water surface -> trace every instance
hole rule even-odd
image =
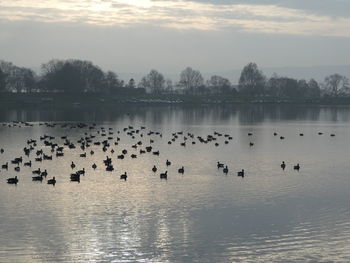
[[[0,157],[2,164],[22,155],[27,162],[22,150],[28,139],[38,139],[38,148],[51,155],[49,147],[43,147],[38,138],[44,134],[54,136],[56,142],[63,144],[59,136],[67,135],[73,142],[101,128],[113,128],[113,143],[118,135],[121,140],[118,146],[111,145],[107,153],[99,146],[91,146],[87,151],[94,150],[95,154],[86,158],[79,157],[82,149],[65,150],[65,156],[41,163],[35,162],[32,168],[24,167],[17,174],[13,169],[14,165],[0,172],[0,262],[348,262],[350,257],[350,210],[349,206],[350,194],[349,158],[350,108],[278,106],[241,106],[237,107],[203,107],[191,108],[169,107],[150,107],[108,110],[90,109],[2,110],[0,118],[0,146],[6,150]],[[49,177],[56,176],[56,186],[33,182],[31,171],[39,167],[48,171]],[[140,140],[144,143],[141,148],[150,144],[150,138],[154,140],[153,148],[160,151],[160,156],[141,154],[130,146]],[[86,168],[86,174],[79,183],[70,182],[70,163],[73,159],[79,169]],[[215,133],[230,134],[234,139],[225,144],[225,136],[218,136],[216,141],[205,144],[199,143],[196,137]],[[185,148],[179,144],[184,141],[182,134],[171,146],[167,143],[177,131],[194,134],[195,145],[189,137]],[[136,135],[133,140],[122,129],[130,125],[134,127],[146,126],[143,137]],[[107,155],[113,158],[114,172],[106,172],[101,162]],[[80,122],[97,124],[96,130],[69,128]],[[7,126],[12,121],[27,121],[34,125],[30,127]],[[216,166],[217,160],[228,165],[229,172],[226,176]],[[20,178],[17,186],[7,184],[5,179],[16,175]],[[127,158],[120,160],[116,158],[124,148],[128,150]],[[168,180],[160,180],[159,173],[168,170]],[[240,169],[245,169],[247,175],[243,178],[235,176]],[[129,176],[126,182],[118,178],[126,170]],[[149,130],[161,132],[162,136],[146,135]],[[41,126],[44,122],[57,123],[55,127]],[[181,166],[185,166],[185,175],[180,175],[177,171]],[[287,167],[284,172],[279,166],[282,161],[286,161]],[[302,165],[299,172],[292,170],[295,163]],[[151,170],[154,164],[159,170],[155,175]],[[94,162],[99,166],[95,171],[90,167]],[[135,159],[129,157],[132,152],[139,156]],[[166,168],[166,158],[173,163]],[[97,140],[106,139],[98,135]]]

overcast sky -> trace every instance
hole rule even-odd
[[[0,59],[11,61],[18,65],[38,68],[40,64],[54,58],[64,59],[69,58],[88,59],[99,65],[105,70],[113,70],[117,72],[126,72],[145,73],[154,68],[166,74],[176,74],[188,65],[203,72],[218,72],[241,68],[250,61],[257,62],[262,67],[341,65],[350,64],[350,0],[342,0],[199,0],[195,1],[143,0],[0,0]]]

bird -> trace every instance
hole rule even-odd
[[[47,183],[50,184],[55,185],[56,184],[56,180],[54,176],[53,178],[48,180]]]
[[[157,167],[154,165],[152,169],[153,172],[155,173],[157,171]]]
[[[160,179],[167,179],[167,170],[165,173],[161,173],[160,175]]]
[[[168,160],[166,160],[166,166],[170,166],[171,164],[172,163]]]
[[[219,168],[223,168],[224,166],[224,164],[219,162],[218,160],[217,165],[218,170]]]
[[[72,160],[71,164],[71,168],[74,169],[76,166]]]
[[[98,166],[94,163],[92,166],[93,169],[95,170],[97,167]]]
[[[184,174],[184,166],[182,166],[182,167],[178,169],[178,173]]]
[[[2,169],[6,169],[7,171],[8,167],[8,161],[7,163],[2,165]]]
[[[226,174],[227,174],[229,170],[228,171],[228,167],[227,164],[223,170],[223,173]]]
[[[7,181],[8,184],[17,184],[18,183],[18,179],[16,175],[14,178],[8,178]]]
[[[124,179],[126,182],[127,177],[127,173],[125,171],[124,174],[120,175],[120,179]]]
[[[242,170],[237,172],[237,176],[242,177],[243,178],[245,174],[244,169],[242,169]]]
[[[283,161],[281,165],[280,165],[283,170],[285,170],[286,165],[284,161]]]
[[[295,164],[293,168],[295,169],[293,170],[298,170],[299,172],[300,168],[299,162],[296,166]]]

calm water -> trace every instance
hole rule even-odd
[[[312,108],[291,106],[279,107],[249,106],[234,108],[175,108],[159,107],[109,111],[105,110],[3,110],[0,114],[0,122],[27,121],[33,123],[32,127],[11,127],[0,125],[0,146],[6,151],[0,155],[1,165],[21,155],[27,162],[22,150],[28,139],[38,139],[38,148],[51,155],[49,148],[42,145],[38,138],[44,134],[57,137],[54,141],[63,144],[59,136],[67,135],[74,143],[86,133],[94,133],[102,127],[114,129],[113,142],[120,136],[119,146],[112,145],[106,153],[101,146],[90,146],[86,159],[78,156],[84,152],[78,147],[73,150],[65,149],[65,156],[40,163],[34,161],[33,168],[21,167],[20,173],[14,172],[14,165],[0,172],[0,262],[289,262],[350,262],[350,163],[349,159],[350,139],[350,108]],[[48,179],[55,175],[57,183],[54,187],[44,182],[32,182],[32,170],[39,168],[48,170]],[[215,131],[231,135],[233,140],[224,145],[224,137],[215,136],[219,145],[199,143],[195,136],[213,135]],[[185,148],[179,144],[184,141],[182,134],[172,146],[167,143],[177,131],[194,133],[197,144],[192,145],[190,137]],[[70,163],[73,159],[79,169],[87,169],[80,183],[70,182]],[[143,139],[137,134],[134,140],[122,130],[129,125],[136,127],[146,126]],[[139,149],[149,145],[150,138],[154,139],[153,148],[160,151],[160,156],[149,154],[139,155]],[[114,172],[106,172],[101,162],[107,155],[113,158]],[[96,130],[72,128],[77,122],[96,123]],[[217,161],[227,164],[229,169],[228,176],[216,168]],[[15,175],[19,177],[18,185],[7,185],[6,179]],[[129,151],[124,161],[116,158],[124,148]],[[149,130],[162,132],[163,137],[145,135]],[[141,139],[144,144],[136,151],[130,146]],[[159,173],[168,170],[168,180],[160,180]],[[247,175],[243,178],[235,176],[240,169],[245,169]],[[125,171],[129,172],[127,182],[118,178]],[[54,127],[46,127],[42,122],[59,123]],[[185,175],[180,175],[177,171],[181,166],[185,166]],[[279,166],[283,160],[288,164],[284,172]],[[302,165],[299,172],[292,170],[295,163]],[[155,175],[151,170],[154,164],[160,169]],[[99,135],[93,141],[101,141],[106,138]],[[94,162],[99,166],[95,171],[90,167]],[[167,158],[173,163],[167,168],[165,164]],[[129,158],[132,152],[138,155],[136,159]],[[95,155],[88,154],[93,148]],[[34,151],[29,158],[34,159]]]

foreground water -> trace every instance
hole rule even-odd
[[[45,134],[57,137],[55,141],[62,143],[60,136],[67,135],[74,142],[91,131],[87,129],[67,128],[79,122],[96,123],[96,128],[113,128],[113,143],[118,135],[121,139],[118,146],[112,146],[104,153],[101,146],[91,146],[87,151],[94,150],[95,154],[86,158],[78,157],[82,150],[65,150],[65,156],[51,161],[34,162],[32,168],[22,167],[20,173],[15,172],[11,163],[8,171],[0,171],[0,262],[349,262],[350,254],[350,173],[349,151],[350,147],[350,108],[268,107],[257,106],[233,108],[167,108],[163,107],[108,111],[100,110],[3,110],[0,119],[4,124],[13,121],[30,121],[33,127],[11,127],[0,125],[0,147],[6,150],[0,155],[1,165],[21,155],[27,161],[22,150],[28,139],[37,139],[39,148],[50,154],[49,148],[40,146],[39,137]],[[140,155],[130,146],[140,140],[149,146],[149,136],[130,138],[122,129],[130,125],[135,127],[146,126],[146,131],[160,131],[163,137],[152,135],[154,149],[160,151],[160,156],[149,154]],[[217,136],[217,142],[201,143],[181,145],[183,135],[171,146],[167,143],[178,130],[204,137],[215,132],[230,134],[234,139],[225,145],[225,138]],[[56,177],[57,183],[54,187],[44,182],[31,182],[32,170],[39,168],[48,170],[48,178]],[[79,169],[85,168],[86,172],[80,183],[70,182],[71,161],[75,162]],[[107,173],[101,163],[107,155],[112,157],[116,171]],[[128,157],[121,161],[115,157],[125,148],[138,155],[136,159]],[[217,161],[227,164],[230,172],[226,175],[216,168]],[[17,186],[7,184],[5,179],[16,175],[20,178]],[[168,170],[168,180],[160,180],[159,173]],[[126,182],[118,178],[126,170],[129,176]],[[245,168],[246,176],[242,179],[235,174]],[[54,127],[46,127],[42,122],[59,123]],[[283,160],[288,164],[284,172],[279,166]],[[302,166],[299,172],[292,169],[297,162]],[[183,176],[176,171],[182,166],[186,168]],[[154,164],[160,169],[155,175],[151,170]],[[95,171],[90,167],[94,162],[99,166]],[[167,168],[165,164],[167,158],[173,164]]]

